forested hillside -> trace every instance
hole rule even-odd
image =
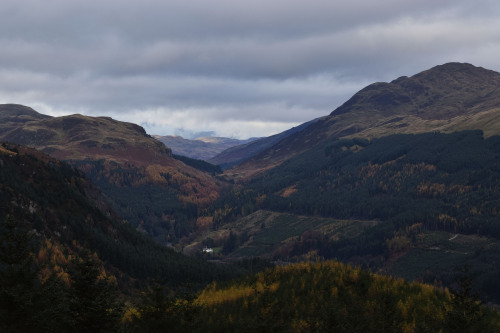
[[[468,275],[457,275],[457,283],[451,293],[418,283],[408,283],[403,280],[371,274],[365,271],[334,262],[313,263],[306,263],[280,267],[268,270],[240,281],[227,284],[213,283],[191,301],[179,300],[175,303],[157,303],[158,307],[144,306],[129,312],[129,326],[139,332],[146,330],[152,332],[163,327],[170,327],[175,331],[204,332],[386,332],[496,332],[500,329],[500,318],[497,313],[481,306],[476,297],[471,291]]]
[[[108,117],[92,117],[80,115],[53,117],[42,115],[28,107],[12,104],[2,104],[0,108],[0,140],[26,145],[42,151],[79,168],[102,190],[105,199],[121,217],[134,227],[162,244],[175,243],[195,230],[199,213],[217,198],[221,189],[221,182],[210,175],[216,170],[199,170],[211,166],[189,159],[183,159],[191,166],[184,163],[178,158],[172,157],[171,150],[145,132],[143,128],[135,124],[117,121]]]
[[[455,234],[473,235],[488,237],[490,241],[464,251],[460,257],[444,258],[440,268],[436,266],[426,273],[426,268],[411,277],[450,282],[448,266],[470,261],[483,289],[488,291],[488,296],[496,300],[500,298],[500,291],[496,283],[500,274],[497,251],[500,232],[498,203],[500,199],[500,138],[496,136],[485,139],[480,131],[468,131],[449,134],[433,133],[410,135],[395,135],[371,140],[361,139],[329,140],[271,170],[220,199],[214,208],[214,227],[232,231],[236,240],[228,254],[242,247],[268,249],[266,253],[279,260],[290,260],[313,252],[321,258],[337,258],[362,264],[375,269],[390,269],[386,265],[417,248],[433,233],[440,232],[450,233],[449,239]],[[310,222],[308,230],[300,229],[291,216],[279,229],[272,221],[262,223],[261,228],[251,229],[233,221],[262,209],[291,214],[335,219],[329,222]],[[274,239],[276,244],[286,241],[281,247],[269,248],[267,239]],[[431,249],[442,245],[426,246],[428,252],[434,254]],[[277,236],[286,230],[287,237]],[[248,253],[260,253],[255,249]]]
[[[185,256],[169,248],[160,245],[122,221],[113,209],[104,202],[98,189],[79,171],[68,164],[57,160],[35,150],[17,145],[3,143],[0,147],[0,331],[7,332],[113,332],[120,329],[126,303],[137,301],[139,292],[155,284],[168,291],[170,296],[186,293],[193,293],[212,281],[227,280],[256,269],[263,264],[255,261],[250,271],[246,263],[230,266],[213,264],[200,259]]]
[[[30,236],[37,245],[37,256],[40,265],[48,265],[49,271],[53,269],[63,277],[68,271],[59,262],[67,263],[71,257],[78,256],[86,251],[96,252],[99,258],[107,264],[111,272],[117,272],[118,279],[123,275],[123,283],[130,283],[132,279],[145,281],[154,278],[172,286],[187,283],[203,283],[224,275],[223,270],[197,259],[189,258],[156,243],[138,232],[128,224],[121,221],[111,207],[105,204],[98,189],[84,177],[82,173],[63,162],[58,161],[36,151],[20,146],[3,144],[0,153],[0,210],[2,223],[9,219],[15,221],[16,227],[30,231]]]

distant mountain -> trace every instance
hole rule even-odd
[[[172,157],[171,150],[159,141],[146,134],[143,128],[135,124],[117,121],[107,117],[91,117],[80,115],[73,115],[61,117],[51,117],[38,114],[30,108],[17,105],[0,105],[0,117],[3,121],[0,125],[0,140],[26,145],[47,153],[56,158],[67,161],[86,173],[101,189],[115,210],[135,227],[163,243],[174,241],[189,233],[195,228],[199,210],[203,209],[219,196],[220,184],[209,174],[187,165]]]
[[[216,156],[208,160],[211,164],[220,165],[224,170],[242,162],[273,146],[285,138],[297,132],[301,131],[317,121],[319,119],[315,119],[275,135],[268,137],[257,139],[251,142],[226,149]]]
[[[165,136],[155,135],[153,137],[162,142],[167,146],[171,148],[174,154],[188,157],[194,159],[204,160],[207,161],[228,148],[244,144],[256,140],[256,138],[251,138],[246,140],[242,140],[220,137],[202,137],[190,140],[191,139],[184,139],[182,136],[170,135]]]
[[[282,163],[289,158],[307,150],[327,138],[344,138],[357,137],[369,139],[397,133],[413,133],[436,132],[450,133],[455,131],[481,129],[486,136],[500,134],[500,73],[468,64],[456,63],[449,63],[432,68],[411,77],[401,77],[389,83],[375,83],[364,88],[328,116],[321,119],[303,130],[287,137],[282,141],[232,169],[227,171],[227,175],[236,179],[249,177],[261,171],[266,170]]]

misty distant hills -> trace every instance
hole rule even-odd
[[[166,135],[168,136],[153,135],[153,137],[162,142],[172,150],[173,154],[185,156],[193,159],[197,159],[207,161],[216,156],[223,151],[232,147],[245,144],[258,139],[256,138],[251,138],[246,140],[242,140],[220,137],[201,137],[190,140],[176,135]]]

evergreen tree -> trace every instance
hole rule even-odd
[[[34,245],[31,240],[28,230],[12,217],[9,215],[3,223],[0,222],[0,331],[5,332],[27,332],[32,321],[32,316],[34,308],[33,304],[38,281],[37,276],[37,270],[33,258]]]
[[[106,277],[102,277],[100,267],[95,256],[87,253],[82,259],[76,259],[72,261],[72,265],[70,271],[71,286],[69,291],[70,299],[70,309],[74,322],[74,332],[110,332],[117,331],[122,313],[122,307],[119,301],[115,288]]]
[[[167,311],[169,307],[169,302],[164,290],[161,286],[157,285],[150,289],[142,295],[142,302],[139,309],[140,313],[139,327],[138,331],[147,332],[158,332],[164,330],[168,325],[168,321]]]
[[[456,287],[451,289],[451,297],[449,307],[446,313],[446,325],[448,332],[458,333],[462,332],[467,333],[478,332],[487,332],[486,330],[485,315],[481,307],[481,303],[479,299],[479,293],[473,290],[473,280],[470,275],[469,268],[466,264],[464,267],[458,269],[459,273],[456,283]]]
[[[232,230],[227,240],[225,242],[223,246],[222,253],[224,254],[228,254],[230,253],[236,249],[238,245],[238,237]]]
[[[58,277],[56,273],[53,273],[41,286],[39,292],[37,293],[36,310],[34,313],[34,320],[35,324],[33,328],[34,332],[52,333],[65,332],[70,332],[72,329],[72,320],[73,318],[69,308],[69,294],[67,285]]]
[[[190,297],[180,298],[169,297],[165,289],[161,285],[157,284],[153,287],[148,289],[142,296],[142,301],[138,308],[139,315],[134,318],[129,330],[132,332],[193,332],[200,328],[196,319],[196,314],[197,310],[192,304]]]

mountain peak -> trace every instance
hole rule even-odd
[[[476,112],[487,107],[492,107],[487,97],[500,88],[500,73],[474,66],[470,64],[453,62],[437,66],[410,77],[403,76],[389,83],[379,82],[370,85],[361,90],[345,103],[330,114],[336,116],[350,112],[355,112],[361,110],[367,110],[388,116],[394,114],[413,115],[426,120],[438,120],[449,119],[472,112]]]
[[[441,65],[439,65],[415,75],[411,78],[422,81],[427,81],[433,83],[438,83],[451,86],[459,89],[465,85],[469,86],[474,85],[498,86],[500,82],[500,74],[494,71],[485,69],[481,67],[477,67],[471,64],[452,62]]]
[[[36,121],[51,118],[50,116],[40,114],[31,108],[23,105],[15,104],[0,104],[0,135],[4,135],[12,131],[22,125],[32,121]]]
[[[0,121],[5,122],[11,121],[18,122],[23,122],[29,120],[37,120],[41,119],[50,118],[50,116],[41,114],[36,111],[30,107],[18,104],[0,104]]]
[[[470,71],[468,72],[479,71],[486,72],[495,73],[494,71],[486,69],[485,68],[468,63],[454,62],[450,62],[439,65],[437,65],[433,67],[428,70],[421,72],[423,73],[431,71],[436,71],[455,72],[459,72]]]

